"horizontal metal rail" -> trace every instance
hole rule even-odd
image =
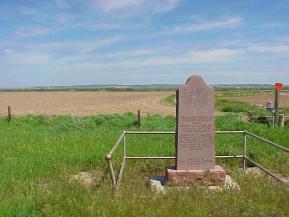
[[[175,134],[175,131],[126,131],[126,134]]]
[[[134,135],[141,134],[163,134],[167,135],[168,134],[176,134],[176,132],[174,131],[126,131],[126,134],[136,134]],[[242,134],[245,132],[243,131],[215,131],[215,134]]]
[[[107,161],[113,187],[116,189],[119,187],[126,162],[126,159],[137,160],[153,160],[157,159],[161,160],[168,159],[175,159],[175,156],[126,156],[126,141],[125,137],[129,134],[134,135],[143,135],[147,134],[154,135],[174,135],[177,133],[174,131],[123,131],[119,138],[113,146],[110,152],[105,157]],[[246,161],[248,161],[262,170],[269,175],[273,177],[282,182],[284,181],[279,177],[262,166],[256,162],[247,157],[247,142],[246,135],[250,136],[262,142],[266,143],[283,151],[289,153],[289,149],[280,145],[270,141],[245,130],[243,131],[215,131],[215,134],[239,134],[244,136],[243,145],[243,155],[226,155],[222,156],[218,155],[214,158],[243,158],[243,169],[246,170]],[[116,180],[112,163],[112,155],[122,142],[123,147],[121,168],[120,169]]]
[[[125,130],[120,136],[119,138],[112,148],[108,155],[112,155],[120,143],[124,137],[126,133]]]
[[[243,155],[227,155],[229,156],[223,155],[225,156],[215,156],[215,158],[243,158]]]
[[[159,156],[161,157],[155,156],[127,156],[126,159],[137,159],[141,160],[145,159],[149,160],[156,159],[174,159],[177,157],[173,156]],[[228,156],[215,156],[215,158],[243,158],[243,155],[230,155]]]
[[[271,145],[284,151],[288,153],[289,153],[289,149],[285,147],[278,144],[272,142],[266,139],[256,135],[247,131],[245,131],[246,134],[251,136],[252,137],[253,137],[261,141]]]
[[[245,131],[215,131],[215,134],[244,134]]]
[[[259,164],[251,159],[247,157],[245,157],[245,159],[252,163],[252,164],[256,166],[266,173],[272,177],[277,179],[279,181],[283,183],[284,181],[279,177],[274,174],[275,173],[270,172],[270,171]]]
[[[274,116],[251,116],[254,118],[274,118]],[[283,117],[288,118],[289,118],[289,116],[284,115],[286,116]]]
[[[274,118],[274,116],[251,116],[254,118]]]
[[[140,160],[145,159],[149,160],[156,159],[175,159],[175,156],[159,156],[161,157],[155,156],[127,156],[126,159],[138,159]]]

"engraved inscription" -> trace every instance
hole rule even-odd
[[[183,94],[183,99],[185,103],[190,104],[201,106],[206,106],[208,103],[208,93],[207,91],[203,91],[203,92],[195,88],[193,88],[189,90],[185,90]]]

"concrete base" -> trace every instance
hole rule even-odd
[[[154,177],[150,177],[150,182],[152,189],[159,193],[162,192],[160,193],[165,193],[165,176],[152,176]]]
[[[165,176],[155,176],[150,178],[150,182],[152,189],[159,193],[166,193],[167,191],[182,190],[186,190],[191,188],[188,186],[176,186],[172,187],[167,185],[165,185]],[[209,187],[202,186],[198,186],[198,188],[204,189],[208,188],[207,189],[214,191],[221,191],[229,190],[240,191],[240,188],[238,184],[228,175],[226,175],[225,178],[224,183],[220,184],[222,185],[214,186],[207,186]]]
[[[200,185],[206,184],[211,186],[215,186],[220,184],[224,182],[226,174],[224,169],[220,166],[219,165],[215,165],[213,169],[207,170],[176,170],[175,167],[167,167],[165,172],[166,182],[169,184],[177,185],[186,186],[194,184],[202,184]]]

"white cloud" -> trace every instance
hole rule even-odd
[[[154,5],[154,11],[158,13],[166,13],[172,10],[177,7],[178,4],[180,0],[168,0],[164,2],[164,1],[159,2]]]
[[[33,26],[35,27],[31,27],[23,28],[23,27],[16,31],[12,37],[15,38],[24,38],[28,37],[41,36],[48,35],[53,32],[48,28],[46,27],[37,26]]]
[[[162,48],[144,48],[142,49],[136,49],[127,51],[123,51],[117,52],[112,55],[115,55],[121,57],[125,56],[126,57],[137,57],[150,55],[154,55],[164,52]]]
[[[42,53],[31,51],[27,51],[21,52],[10,49],[5,49],[7,50],[4,50],[5,55],[4,60],[6,64],[15,64],[13,63],[22,64],[31,64],[33,65],[47,63],[47,62],[49,59],[49,55]]]
[[[92,53],[101,48],[119,41],[123,38],[120,36],[114,36],[114,37],[103,39],[94,39],[84,40],[70,41],[56,42],[52,42],[37,44],[30,44],[24,45],[20,50],[12,47],[14,46],[11,44],[3,44],[3,49],[4,51],[2,56],[0,56],[0,63],[8,65],[23,65],[27,64],[31,65],[40,64],[44,64],[48,65],[52,63],[62,63],[65,65],[69,65],[73,62],[76,61],[80,62],[89,60],[91,56],[96,55]]]
[[[145,49],[134,50],[129,53],[129,51],[125,51],[117,53],[109,52],[111,55],[111,59],[98,59],[101,53],[89,55],[85,53],[81,53],[66,57],[58,58],[51,56],[48,62],[44,65],[45,67],[43,70],[55,73],[58,72],[60,73],[68,71],[71,73],[78,73],[76,74],[85,73],[105,73],[104,78],[107,74],[104,72],[117,72],[122,73],[133,72],[133,70],[145,70],[146,67],[152,67],[156,69],[159,67],[169,68],[173,65],[180,65],[177,67],[182,67],[187,64],[194,66],[199,63],[211,63],[229,60],[231,58],[239,55],[239,51],[224,48],[224,49],[201,50],[186,52],[185,50],[182,55],[175,55],[167,56],[160,54],[157,56],[153,56],[154,50],[152,49],[145,50]],[[118,55],[121,58],[114,59],[112,54]],[[140,54],[143,58],[138,58]],[[126,56],[121,57],[122,53]]]
[[[144,66],[170,65],[183,64],[194,64],[208,62],[215,62],[227,60],[232,57],[234,57],[240,54],[241,53],[239,50],[229,49],[224,48],[222,49],[199,50],[195,51],[185,52],[182,54],[177,56],[171,55],[173,56],[164,56],[162,55],[160,56],[143,58],[142,60],[137,60],[131,59],[120,62],[118,65],[129,66],[133,67]]]
[[[250,51],[256,52],[259,53],[272,53],[276,54],[281,53],[289,53],[289,45],[287,44],[276,44],[278,45],[270,44],[272,45],[266,44],[250,44],[247,49]]]
[[[181,33],[194,32],[210,30],[217,29],[230,28],[234,28],[238,27],[243,24],[243,19],[240,17],[233,17],[235,18],[230,18],[226,20],[222,21],[212,21],[202,22],[195,24],[185,24],[177,26],[174,27],[169,30],[163,32],[160,34],[177,34]]]
[[[270,22],[264,23],[259,26],[261,28],[273,28],[271,29],[276,28],[287,28],[289,27],[289,23],[285,21],[286,22],[282,21],[283,22],[279,21],[272,21]]]
[[[136,14],[149,12],[150,13],[166,13],[176,8],[180,0],[95,0],[95,4],[97,8],[104,12],[111,12],[129,9],[139,9]],[[125,15],[127,14],[122,14]]]
[[[75,52],[79,54],[91,52],[95,50],[112,44],[118,42],[124,38],[121,36],[112,36],[114,37],[109,37],[105,39],[94,39],[80,40],[70,41],[56,42],[46,43],[30,47],[29,49],[33,49],[33,47],[39,50],[43,50],[45,52],[50,52],[52,53],[59,50],[66,49],[74,50]]]
[[[289,35],[281,35],[283,36],[278,36],[274,38],[274,40],[280,43],[289,43]]]
[[[118,10],[126,8],[131,8],[136,7],[140,5],[145,1],[142,0],[97,0],[96,3],[97,7],[103,11],[108,12],[116,10]]]
[[[87,30],[96,31],[115,30],[134,30],[139,29],[144,27],[143,25],[139,24],[134,24],[110,23],[109,22],[105,23],[101,23],[93,21],[81,22],[81,21],[74,24],[72,24],[71,28],[83,29]]]

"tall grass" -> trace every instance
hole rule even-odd
[[[257,107],[255,105],[251,105],[247,103],[243,102],[229,100],[218,98],[216,98],[215,103],[216,104],[216,108],[218,111],[232,113],[241,113],[245,114],[249,112],[253,113],[255,115],[271,115],[273,114],[263,108]]]
[[[106,167],[104,157],[118,137],[122,130],[175,130],[175,117],[154,115],[143,117],[141,129],[135,129],[136,117],[131,113],[123,115],[102,115],[87,117],[55,116],[35,116],[15,117],[10,125],[4,118],[0,119],[0,187],[0,216],[242,216],[285,216],[289,214],[289,206],[285,205],[289,198],[288,188],[283,186],[267,177],[258,177],[246,175],[238,170],[241,164],[238,160],[222,160],[218,161],[235,180],[240,184],[241,192],[211,192],[193,187],[186,191],[177,191],[163,195],[152,192],[148,184],[148,176],[164,174],[164,166],[175,164],[173,161],[157,161],[135,162],[128,163],[124,173],[124,178],[118,197],[112,196],[109,176],[99,188],[84,188],[76,182],[69,182],[70,176],[81,171],[97,171],[97,180]],[[240,115],[228,115],[216,117],[216,130],[241,130],[246,129],[289,148],[289,128],[271,128],[265,125],[244,122]],[[130,136],[127,140],[127,152],[131,155],[146,155],[157,156],[174,155],[174,138],[170,136],[153,135],[155,136]],[[288,176],[289,172],[288,156],[250,138],[248,146],[249,155],[257,161],[270,169]],[[237,135],[224,136],[218,135],[216,139],[216,154],[241,154],[242,137]]]

